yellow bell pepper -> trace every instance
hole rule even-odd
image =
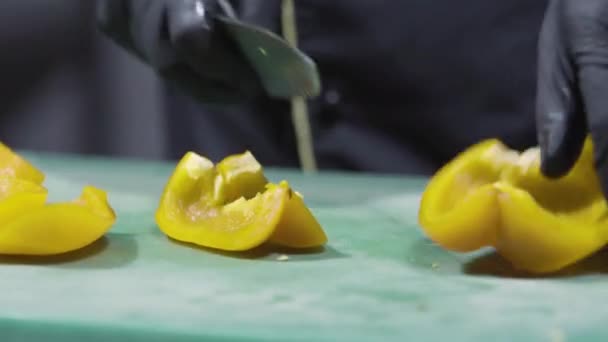
[[[231,202],[236,200],[241,197],[249,198],[253,197],[258,193],[263,191],[268,181],[264,175],[262,167],[250,152],[248,151],[242,154],[228,156],[217,164],[216,168],[220,176],[215,176],[222,194],[221,202]]]
[[[266,242],[297,248],[317,247],[326,243],[327,238],[322,228],[303,202],[301,196],[293,191],[287,182],[283,181],[278,184],[269,183],[263,173],[263,168],[249,151],[242,154],[229,156],[215,165],[207,159],[193,152],[186,153],[176,166],[165,187],[155,217],[160,230],[168,236],[176,240],[216,249],[231,251],[242,251],[254,248]]]
[[[91,186],[84,187],[80,197],[72,202],[47,204],[47,189],[42,186],[44,179],[43,173],[5,145],[0,143],[0,254],[37,255],[59,254],[76,250],[86,246],[103,236],[115,222],[115,215],[107,200],[107,196],[104,191]]]
[[[26,160],[14,152],[14,151],[4,144],[0,143],[0,175],[11,176],[15,177],[15,178],[27,180],[36,184],[42,184],[45,177],[43,173]]]
[[[557,271],[580,260],[602,248],[608,241],[608,210],[593,165],[593,153],[591,141],[587,139],[582,153],[574,168],[564,177],[556,180],[548,179],[541,174],[539,153],[536,148],[520,153],[509,149],[498,140],[490,139],[470,147],[441,169],[432,177],[423,194],[419,210],[419,222],[427,236],[446,249],[461,252],[473,251],[482,247],[493,247],[518,269],[538,273],[545,273]]]

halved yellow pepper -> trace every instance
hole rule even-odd
[[[80,197],[72,202],[46,204],[48,190],[41,185],[44,179],[44,174],[5,145],[0,143],[0,254],[41,255],[59,254],[79,249],[95,241],[105,234],[115,221],[115,215],[107,200],[107,195],[104,191],[91,186],[84,187]]]
[[[16,218],[31,213],[31,209],[44,206],[47,196],[47,189],[40,185],[29,181],[5,175],[0,175],[0,233],[2,232],[7,223]]]
[[[593,165],[593,155],[591,141],[587,140],[580,158],[569,174],[557,180],[547,179],[540,173],[538,149],[531,149],[521,154],[509,149],[496,139],[484,141],[469,148],[440,170],[430,181],[423,195],[419,212],[419,221],[426,234],[441,246],[447,249],[462,252],[472,251],[485,246],[493,247],[517,268],[538,273],[553,272],[578,261],[603,247],[608,241],[608,210]]]
[[[277,243],[291,247],[315,247],[324,244],[327,239],[319,224],[299,196],[295,194],[286,181],[276,184],[268,183],[261,166],[249,151],[242,154],[229,156],[216,165],[207,159],[193,152],[187,152],[177,165],[164,190],[156,214],[156,221],[160,229],[168,236],[177,240],[217,249],[232,251],[242,251],[256,247],[267,241]]]
[[[419,221],[429,238],[435,241],[445,248],[456,251],[464,252],[477,249],[495,243],[495,233],[494,229],[498,224],[498,210],[496,202],[496,191],[492,185],[499,177],[502,159],[497,159],[495,163],[484,156],[494,150],[504,148],[497,140],[488,140],[474,146],[464,152],[451,162],[438,171],[428,184],[422,197],[419,212]]]

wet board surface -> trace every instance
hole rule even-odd
[[[46,171],[51,200],[75,198],[84,184],[91,183],[107,190],[119,219],[107,237],[81,251],[68,255],[43,259],[0,257],[0,341],[7,341],[335,341],[594,341],[608,341],[608,275],[608,252],[601,252],[582,263],[550,278],[536,278],[516,273],[505,261],[488,250],[465,255],[445,252],[423,237],[416,220],[419,197],[426,180],[421,178],[343,174],[333,173],[305,176],[293,171],[268,170],[271,180],[287,179],[301,192],[328,234],[329,244],[325,249],[306,253],[260,249],[244,254],[226,254],[175,243],[163,236],[155,226],[153,215],[160,193],[174,165],[25,153],[30,160]],[[283,254],[289,256],[287,261],[276,260]]]

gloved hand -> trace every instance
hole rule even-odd
[[[264,93],[258,76],[225,33],[214,25],[213,16],[217,14],[234,17],[233,9],[226,0],[97,0],[97,18],[100,29],[116,42],[154,68],[161,76],[177,85],[201,101],[207,103],[234,103],[243,101]]]
[[[594,146],[596,168],[605,194],[608,198],[608,0],[551,0],[545,18],[541,32],[539,44],[537,104],[537,127],[539,143],[541,150],[541,170],[547,177],[561,177],[569,171],[579,156],[586,135],[590,133]]]

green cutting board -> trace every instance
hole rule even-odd
[[[91,183],[107,190],[118,215],[118,222],[107,237],[78,253],[46,259],[0,257],[0,341],[205,341],[209,340],[248,341],[608,341],[608,304],[608,253],[603,252],[578,265],[550,278],[536,278],[517,273],[503,260],[488,250],[465,255],[446,252],[424,238],[416,221],[419,198],[426,179],[336,173],[305,176],[292,171],[272,170],[267,173],[272,180],[287,179],[302,193],[328,234],[329,244],[325,249],[300,253],[263,248],[244,254],[221,253],[171,242],[157,230],[153,216],[161,190],[172,169],[170,164],[84,158],[27,153],[27,157],[46,171],[52,200],[62,200],[77,196],[82,186]],[[284,254],[289,258],[285,261],[278,260]]]

